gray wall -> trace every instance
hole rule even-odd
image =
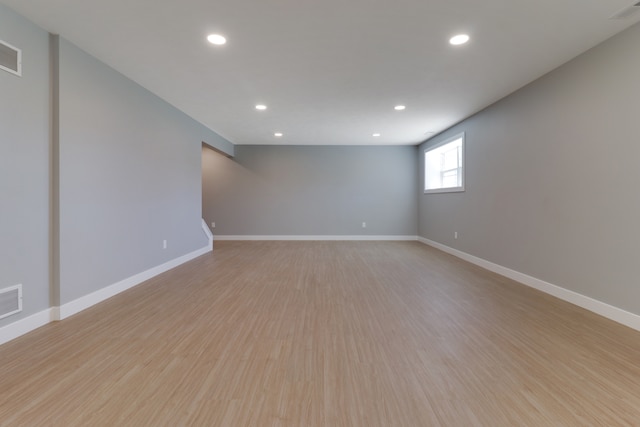
[[[416,235],[417,215],[417,166],[415,146],[376,147],[366,146],[236,146],[233,160],[207,149],[203,149],[203,217],[209,222],[216,221],[215,235]],[[368,224],[366,230],[361,227],[363,220]]]
[[[146,90],[66,41],[62,40],[60,46],[60,289],[61,303],[65,303],[170,260],[203,247],[207,241],[201,227],[201,147],[203,141],[217,141],[218,136]],[[169,242],[166,250],[161,247],[164,239]]]
[[[0,327],[55,306],[66,303],[205,246],[207,241],[201,229],[201,148],[203,142],[232,155],[232,144],[94,58],[64,40],[54,39],[51,45],[46,32],[0,4],[0,39],[23,50],[23,77],[0,71],[0,166],[0,288],[23,283],[24,312],[0,321]],[[161,242],[166,239],[169,247],[163,251]],[[50,94],[59,92],[59,102]]]
[[[419,232],[421,236],[624,309],[640,314],[640,281],[637,268],[640,239],[640,193],[637,186],[640,181],[640,127],[638,117],[640,110],[640,54],[640,25],[636,25],[428,142],[429,146],[461,131],[466,131],[466,193],[419,195]],[[454,231],[459,232],[459,240],[452,239]],[[419,156],[423,160],[423,144]]]
[[[0,39],[23,50],[23,77],[18,77],[0,69],[0,163],[0,289],[21,283],[23,287],[24,304],[22,313],[0,321],[1,326],[46,309],[49,305],[49,111],[49,79],[48,34],[0,4]]]

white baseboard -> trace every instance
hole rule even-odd
[[[145,271],[137,274],[121,281],[58,307],[54,307],[54,314],[58,316],[53,320],[62,320],[88,308],[137,285],[169,270],[211,251],[212,249],[212,243],[203,248],[169,261],[163,264]]]
[[[592,298],[533,277],[488,261],[428,239],[418,237],[418,241],[452,255],[523,284],[541,291],[590,311],[636,330],[640,331],[640,316]]]
[[[417,241],[417,236],[402,236],[387,235],[383,236],[365,235],[218,235],[213,238],[218,241]]]
[[[202,228],[208,240],[207,246],[135,275],[85,296],[58,307],[54,306],[23,319],[19,320],[0,328],[0,345],[54,321],[62,320],[88,308],[137,285],[156,276],[213,250],[213,236],[203,219]]]
[[[12,323],[0,328],[0,345],[10,341],[49,323],[53,320],[53,309],[47,309]]]
[[[491,271],[576,305],[631,328],[640,331],[640,316],[583,295],[485,260],[439,243],[421,237],[411,236],[216,236],[216,240],[306,240],[401,241],[418,241]],[[149,279],[187,262],[212,250],[212,239],[205,247],[138,274],[59,307],[53,307],[7,325],[0,328],[0,345],[56,320],[62,320],[135,286]]]

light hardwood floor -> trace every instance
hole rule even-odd
[[[0,426],[293,426],[299,427],[536,426],[640,426],[640,333],[415,242],[218,242],[214,251],[64,321],[46,326],[0,347]]]

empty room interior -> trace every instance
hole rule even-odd
[[[169,0],[0,0],[0,426],[385,426],[637,426],[640,421],[640,191],[640,119],[640,3],[634,0],[418,1]]]

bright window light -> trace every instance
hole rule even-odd
[[[463,133],[427,149],[424,151],[425,169],[424,174],[425,182],[424,193],[451,192],[457,192],[464,191],[464,145],[465,135]]]

